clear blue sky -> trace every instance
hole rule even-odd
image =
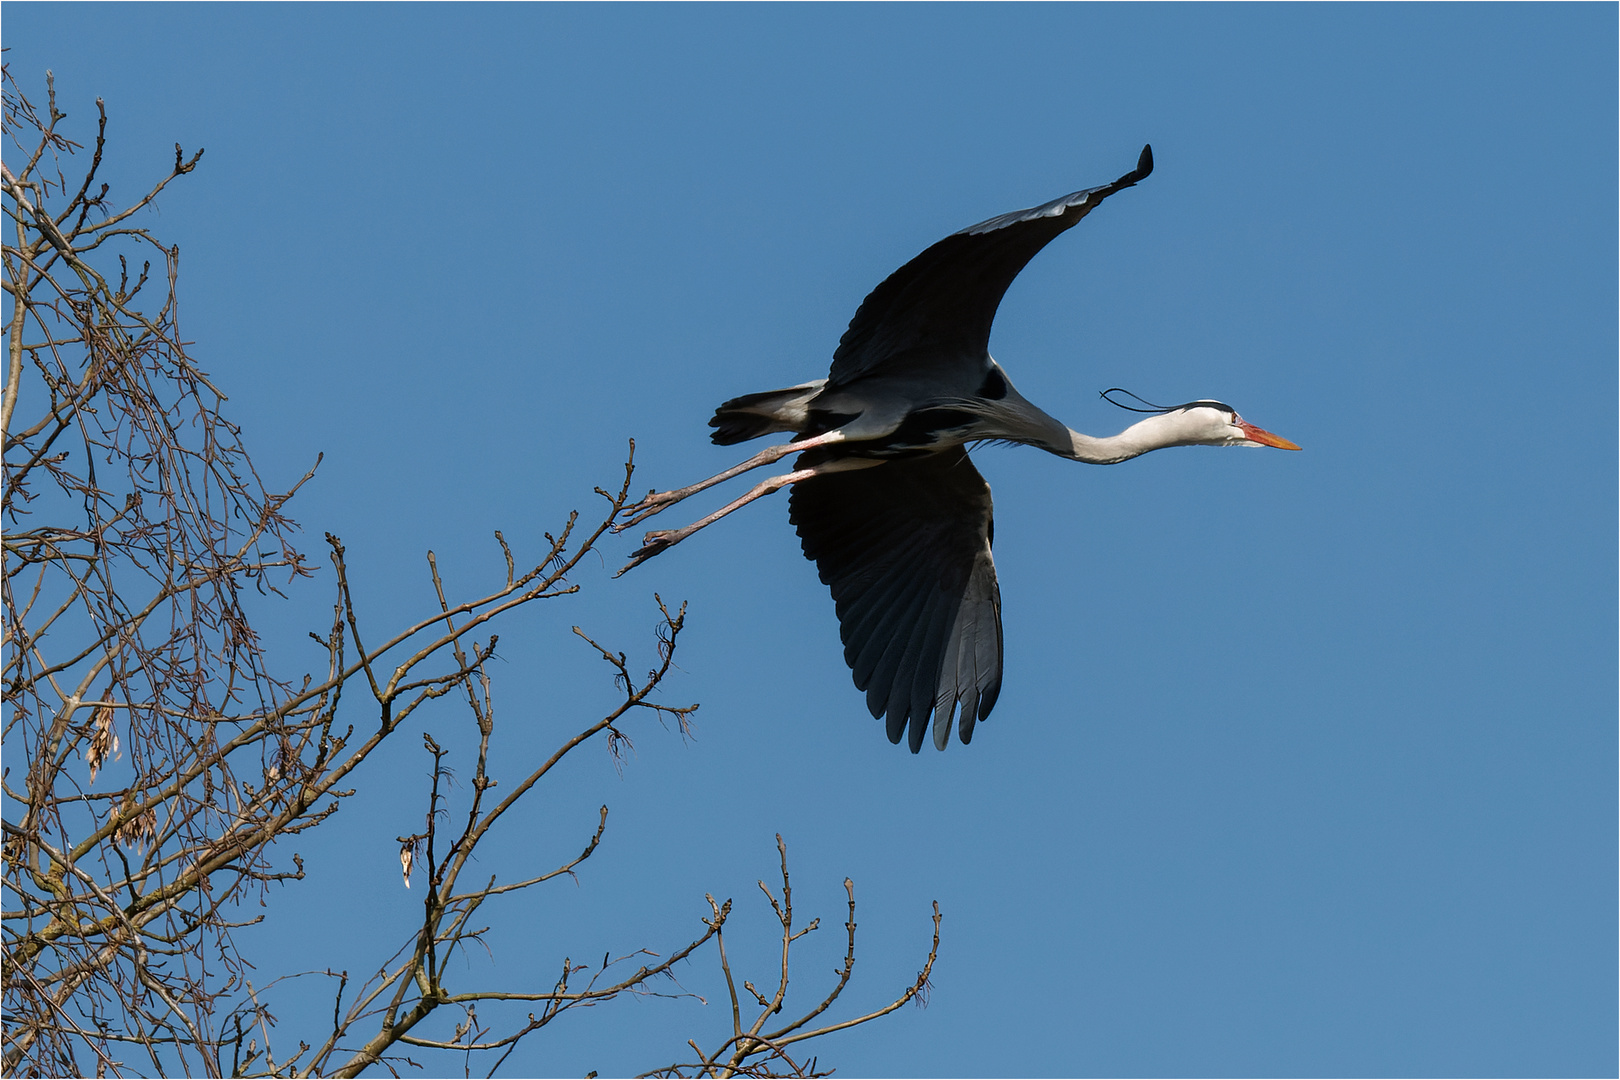
[[[1151,140],[1159,168],[1038,256],[1002,305],[991,347],[1025,394],[1078,429],[1107,434],[1128,419],[1095,398],[1114,384],[1156,399],[1221,398],[1306,452],[1175,450],[1100,470],[1015,447],[976,455],[995,492],[1008,659],[1004,694],[972,745],[914,757],[888,744],[849,683],[830,600],[799,552],[779,495],[613,582],[631,538],[615,539],[576,600],[522,615],[502,636],[500,749],[513,774],[612,694],[570,624],[647,658],[655,592],[692,605],[670,700],[703,702],[694,742],[647,728],[622,776],[591,750],[533,803],[490,868],[549,864],[576,851],[602,801],[614,811],[605,845],[580,878],[495,913],[497,961],[466,979],[549,982],[562,957],[670,945],[697,928],[705,891],[737,897],[742,923],[769,930],[753,881],[773,872],[773,832],[788,838],[803,911],[828,925],[799,968],[799,993],[816,995],[836,961],[842,877],[857,881],[863,946],[849,1004],[873,1006],[910,980],[925,949],[929,900],[947,916],[931,1006],[843,1036],[822,1052],[845,1075],[1611,1075],[1615,1072],[1616,8],[1612,5],[843,7],[8,5],[7,61],[26,88],[54,69],[62,105],[88,135],[98,94],[110,110],[115,196],[132,197],[182,143],[208,152],[147,223],[182,248],[183,325],[274,485],[287,485],[323,450],[327,464],[293,508],[317,554],[324,529],[344,536],[374,626],[393,624],[429,604],[421,551],[434,548],[453,588],[469,592],[495,573],[493,528],[526,549],[617,474],[626,438],[639,440],[642,488],[690,482],[736,458],[707,444],[705,419],[722,398],[820,377],[855,305],[889,271],[950,230],[1120,175]],[[261,980],[290,967],[370,967],[410,931],[417,898],[400,887],[392,837],[415,830],[426,765],[413,737],[359,779],[364,792],[302,850],[312,877],[275,898],[257,947]],[[726,1027],[719,1004],[631,1002],[565,1018],[508,1065],[510,1075],[650,1069]],[[303,633],[331,615],[325,577],[265,616],[287,670],[319,661]],[[322,1006],[287,999],[277,1011],[318,1024]],[[718,989],[707,958],[683,979],[695,991]],[[743,964],[758,979],[770,965],[762,937]]]

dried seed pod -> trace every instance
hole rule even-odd
[[[128,848],[143,848],[155,839],[156,827],[155,815],[151,806],[138,814],[132,813],[137,805],[133,789],[126,795],[119,815],[127,815],[122,823],[114,833],[113,840],[121,846]]]
[[[116,759],[122,756],[119,739],[114,728],[114,709],[109,705],[103,704],[97,708],[92,723],[93,730],[85,757],[89,767],[90,779],[92,785],[101,767],[109,757]]]

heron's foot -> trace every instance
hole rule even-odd
[[[669,507],[685,497],[683,493],[677,491],[665,492],[652,491],[638,503],[626,508],[623,512],[629,516],[611,528],[615,534],[626,530]]]
[[[643,539],[643,545],[632,554],[630,560],[614,577],[620,576],[677,543],[689,534],[689,530],[653,531],[646,533]]]

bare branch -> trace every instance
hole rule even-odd
[[[502,1062],[565,1011],[629,997],[685,997],[678,970],[713,939],[733,998],[732,1035],[694,1067],[710,1073],[817,1075],[788,1046],[883,1014],[808,1031],[848,984],[854,961],[853,891],[845,967],[831,995],[788,1027],[766,1030],[785,1007],[790,949],[817,925],[794,928],[785,846],[781,844],[782,901],[762,884],[783,930],[775,991],[753,989],[746,1022],[722,939],[732,903],[714,903],[690,938],[663,954],[637,948],[593,967],[563,958],[553,978],[489,987],[451,959],[500,948],[490,914],[520,913],[524,893],[577,873],[605,841],[608,807],[564,848],[461,881],[480,849],[571,752],[598,739],[618,765],[639,720],[689,735],[696,705],[668,705],[663,696],[687,610],[654,597],[661,619],[645,669],[574,627],[618,691],[602,715],[584,718],[551,754],[524,760],[503,743],[490,667],[502,620],[522,608],[578,595],[577,569],[625,509],[635,465],[632,441],[617,490],[600,490],[599,517],[572,515],[523,562],[497,531],[504,572],[468,596],[452,596],[430,551],[421,609],[405,627],[378,632],[356,601],[368,579],[336,536],[326,534],[333,616],[318,634],[320,670],[292,678],[276,673],[250,616],[255,596],[278,596],[321,573],[298,549],[299,530],[286,508],[322,460],[287,487],[266,486],[225,407],[226,398],[191,356],[179,329],[178,252],[144,228],[153,200],[201,161],[176,147],[172,165],[131,202],[115,207],[102,173],[115,133],[99,100],[90,159],[70,183],[66,171],[76,151],[48,76],[44,110],[34,107],[5,70],[5,134],[19,150],[0,173],[9,228],[0,252],[5,291],[12,301],[0,430],[4,445],[3,542],[4,823],[3,1071],[13,1075],[95,1075],[314,1076],[421,1067],[408,1054]],[[419,737],[432,763],[421,812],[397,837],[403,884],[422,904],[397,931],[398,949],[368,975],[319,970],[260,982],[234,931],[258,921],[238,910],[306,877],[293,842],[378,781],[376,752],[400,732]],[[302,980],[330,979],[333,1011],[303,1037],[279,1030],[274,1002]]]
[[[816,928],[819,919],[794,932],[785,842],[777,836],[783,897],[780,903],[763,882],[759,883],[783,931],[776,993],[768,998],[749,981],[742,982],[761,1009],[748,1028],[744,1030],[730,962],[724,950],[723,936],[716,932],[720,966],[732,996],[732,1034],[711,1051],[703,1051],[696,1040],[687,1041],[697,1055],[696,1061],[678,1062],[641,1075],[666,1077],[685,1076],[824,1076],[830,1073],[816,1071],[815,1060],[798,1062],[786,1051],[789,1046],[871,1022],[914,1000],[926,1001],[929,977],[938,954],[941,917],[937,902],[933,906],[933,940],[917,979],[888,1004],[865,1014],[809,1031],[800,1030],[825,1011],[837,1000],[849,983],[855,961],[855,906],[853,881],[844,879],[848,898],[847,947],[838,980],[826,997],[809,1011],[776,1030],[764,1031],[767,1021],[785,1008],[792,946]]]

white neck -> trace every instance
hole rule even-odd
[[[1211,408],[1183,408],[1148,416],[1113,437],[1095,437],[1076,432],[1034,405],[1009,386],[1003,400],[957,399],[952,402],[983,413],[987,423],[968,437],[972,439],[1002,439],[1037,446],[1055,455],[1086,463],[1109,464],[1124,461],[1153,450],[1179,445],[1234,445],[1243,442],[1242,432],[1232,426],[1227,415]]]
[[[1153,450],[1180,445],[1192,445],[1200,442],[1197,421],[1187,413],[1177,412],[1150,416],[1112,437],[1093,437],[1065,428],[1071,445],[1067,452],[1060,448],[1050,447],[1055,453],[1084,463],[1107,464],[1120,462]]]

